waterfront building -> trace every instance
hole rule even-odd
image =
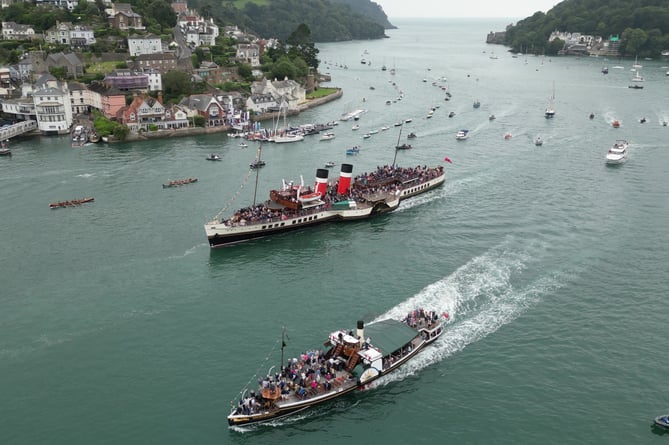
[[[73,121],[72,109],[68,85],[59,81],[50,74],[44,74],[36,83],[36,89],[33,95],[38,128],[42,134],[68,134]]]

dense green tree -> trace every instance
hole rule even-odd
[[[284,56],[270,66],[269,77],[273,79],[282,79],[286,78],[291,79],[296,79],[297,77],[298,70],[294,63],[286,56]]]
[[[669,48],[665,35],[669,35],[669,3],[665,0],[566,0],[559,3],[546,13],[538,12],[506,28],[505,43],[515,50],[523,50],[538,53],[548,53],[555,49],[547,40],[552,31],[575,32],[600,36],[606,39],[612,36],[621,36],[621,49],[625,55],[644,57],[652,57]]]
[[[64,67],[50,67],[48,72],[59,80],[63,80],[66,79],[67,75],[67,69]]]
[[[636,29],[627,28],[622,34],[622,38],[626,54],[638,54],[648,40],[648,35],[643,29],[635,28]]]
[[[237,67],[237,71],[239,76],[243,79],[247,81],[249,81],[253,80],[253,75],[251,66],[247,64],[239,64]]]
[[[356,39],[376,39],[384,37],[386,28],[392,28],[380,7],[369,0],[273,0],[269,2],[245,2],[242,9],[237,9],[234,2],[215,0],[196,0],[199,8],[208,7],[212,17],[222,24],[232,24],[266,38],[274,37],[286,40],[301,22],[308,25],[314,33],[312,37],[315,42],[332,41],[340,41]]]
[[[286,42],[289,49],[289,54],[295,58],[301,58],[310,67],[317,69],[319,64],[317,56],[319,52],[311,38],[311,30],[306,24],[302,23],[289,36]]]
[[[163,90],[165,95],[165,101],[192,94],[193,90],[193,85],[191,80],[191,76],[187,73],[179,71],[171,71],[164,74],[162,77]]]

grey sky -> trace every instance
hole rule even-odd
[[[499,17],[524,18],[533,14],[537,11],[546,12],[561,1],[557,0],[515,0],[511,1],[489,0],[467,0],[463,1],[427,0],[371,0],[381,5],[388,18],[415,17]]]

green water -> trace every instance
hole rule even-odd
[[[333,140],[264,146],[258,193],[262,199],[284,179],[311,182],[325,161],[351,162],[356,175],[393,161],[393,146],[413,130],[412,149],[397,153],[399,165],[445,164],[448,174],[444,187],[403,203],[396,212],[366,221],[320,227],[217,250],[209,249],[202,225],[233,199],[230,211],[252,202],[254,189],[247,167],[256,151],[222,135],[73,149],[66,138],[35,138],[11,141],[14,156],[0,160],[1,247],[0,292],[0,440],[1,444],[292,443],[649,443],[664,440],[649,427],[653,417],[669,411],[669,398],[661,385],[669,360],[660,345],[666,330],[669,200],[667,196],[668,130],[659,123],[668,116],[665,61],[644,61],[645,89],[629,90],[631,60],[517,57],[483,43],[488,31],[504,29],[505,21],[405,21],[384,40],[320,45],[321,58],[344,95],[340,100],[292,118],[291,123],[327,122],[357,108],[367,109],[356,132],[342,121]],[[289,335],[287,356],[321,345],[331,330],[354,327],[356,320],[400,315],[415,305],[449,312],[453,319],[442,339],[408,366],[378,382],[376,387],[277,423],[244,431],[229,430],[225,418],[243,386],[279,363],[276,347],[284,325]],[[605,151],[618,138],[630,140],[629,162],[616,168],[605,166]],[[49,202],[94,195],[95,201],[77,208],[49,210]],[[163,190],[164,181],[197,176],[197,184]],[[552,121],[542,116],[554,84],[556,116]],[[454,140],[460,127],[471,130],[467,141]],[[360,155],[346,157],[345,148],[360,144]],[[363,141],[364,131],[391,126]],[[219,152],[223,162],[206,162],[206,155]],[[398,69],[395,77],[381,70],[382,64]],[[411,118],[400,133],[392,123]],[[454,96],[445,102],[443,86]],[[372,65],[359,64],[362,54]],[[543,147],[532,142],[540,134]]]

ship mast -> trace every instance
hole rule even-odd
[[[282,327],[282,331],[281,350],[281,361],[279,369],[283,372],[284,360],[284,349],[286,345],[285,340],[285,334],[286,328],[284,327],[286,326]]]
[[[401,126],[400,125],[400,130],[398,136],[398,140],[395,149],[395,153],[392,165],[392,168],[395,169],[395,164],[397,156],[397,153],[399,150],[400,141],[403,127],[403,122]]]
[[[258,186],[259,172],[260,168],[259,165],[256,165],[256,175],[254,191],[253,204],[254,208],[256,204],[257,190]],[[262,141],[261,141],[257,152],[256,163],[259,163],[261,159]]]

